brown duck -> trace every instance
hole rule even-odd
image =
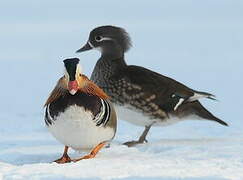
[[[80,49],[76,52],[82,52],[92,49],[96,49],[100,51],[101,55],[96,64],[92,74],[91,79],[111,97],[111,101],[115,104],[119,117],[136,125],[145,127],[144,131],[138,140],[124,143],[129,146],[146,142],[146,135],[152,126],[163,126],[189,119],[201,119],[214,121],[226,126],[228,124],[216,117],[205,108],[199,101],[200,98],[214,99],[214,95],[204,92],[194,90],[173,79],[152,71],[146,68],[127,64],[124,56],[125,52],[129,50],[131,43],[128,33],[123,28],[112,26],[102,26],[96,28],[91,31],[87,43]]]

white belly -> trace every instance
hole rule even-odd
[[[85,109],[75,105],[74,105],[65,110],[65,112],[61,113],[56,117],[54,122],[49,126],[48,127],[49,130],[54,137],[63,144],[72,148],[76,150],[86,150],[90,149],[94,147],[100,143],[105,141],[109,141],[114,137],[114,133],[115,133],[113,129],[109,127],[102,127],[96,126],[95,122],[93,121],[91,112],[83,110]]]
[[[130,106],[124,106],[116,105],[115,108],[119,119],[127,121],[135,125],[140,126],[147,126],[153,124],[153,126],[167,126],[178,122],[183,120],[185,119],[179,119],[175,117],[173,117],[165,119],[155,119],[151,118],[140,111],[135,109]]]

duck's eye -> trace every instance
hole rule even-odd
[[[98,42],[100,42],[102,40],[102,36],[95,36],[95,40]]]

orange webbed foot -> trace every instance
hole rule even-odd
[[[94,148],[92,150],[90,153],[91,154],[89,154],[77,159],[74,159],[71,161],[75,162],[85,159],[90,159],[95,157],[102,147],[103,148],[105,145],[105,143],[101,143],[99,144]]]

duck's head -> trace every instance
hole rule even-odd
[[[90,32],[89,38],[87,42],[83,47],[76,51],[77,53],[93,49],[97,49],[101,51],[102,54],[111,54],[115,52],[113,51],[120,51],[120,53],[124,53],[124,52],[128,51],[131,46],[131,41],[129,36],[127,32],[122,28],[114,26],[101,26],[94,29]]]
[[[71,59],[66,59],[62,62],[64,62],[65,72],[64,76],[66,81],[68,90],[70,94],[74,95],[80,88],[81,84],[79,83],[83,82],[81,80],[81,71],[79,63],[80,60],[77,58],[69,58]]]

